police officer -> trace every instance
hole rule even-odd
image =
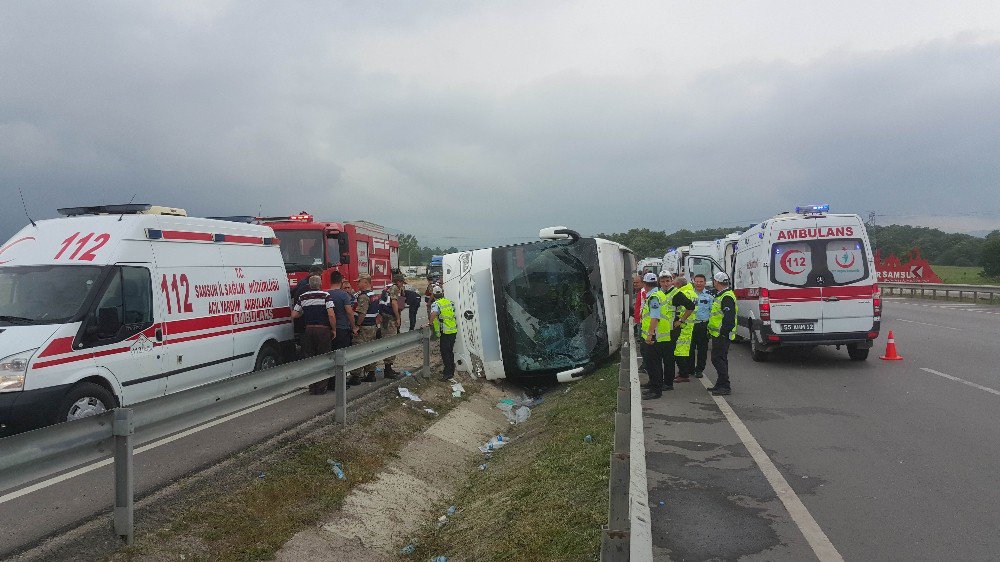
[[[731,389],[728,366],[728,354],[730,342],[735,339],[735,331],[738,308],[737,299],[731,288],[731,282],[727,274],[719,272],[714,275],[713,283],[717,293],[713,301],[707,326],[708,333],[712,338],[712,346],[711,357],[712,363],[717,372],[717,379],[715,385],[708,389],[713,395],[722,396],[731,394]]]
[[[372,291],[370,275],[360,274],[358,281],[359,292],[355,295],[356,303],[354,307],[355,312],[353,345],[374,341],[376,337],[379,310],[378,305],[378,292]],[[362,369],[366,375],[364,381],[369,382],[375,382],[375,364],[373,363],[352,372],[348,380],[348,385],[356,385],[362,382],[360,376]]]
[[[699,273],[693,276],[693,284],[697,298],[694,329],[692,336],[692,355],[695,359],[694,374],[695,378],[702,378],[707,361],[709,342],[707,328],[710,311],[714,298],[714,292],[706,287],[707,279],[705,275]]]
[[[453,303],[445,297],[441,286],[434,286],[433,295],[436,299],[431,305],[430,322],[440,321],[440,348],[444,369],[442,380],[447,381],[454,377],[455,364],[454,359],[454,347],[457,337],[458,328]]]
[[[696,306],[697,295],[693,287],[684,276],[679,276],[674,279],[674,285],[677,290],[677,296],[685,298],[687,302],[677,306],[678,322],[675,326],[680,326],[674,337],[675,343],[674,353],[678,368],[678,375],[674,380],[678,382],[689,382],[694,366],[691,346],[695,321],[694,310]]]
[[[384,289],[379,299],[379,311],[381,319],[380,326],[383,337],[390,337],[398,334],[401,323],[399,303],[400,299],[403,295],[405,277],[398,273],[393,275],[393,284]],[[389,356],[384,361],[384,367],[385,377],[389,379],[396,379],[400,376],[393,370],[393,362],[397,356]]]
[[[670,328],[673,318],[673,310],[668,304],[667,298],[657,285],[657,275],[648,272],[642,279],[647,291],[646,300],[641,309],[640,333],[641,337],[641,350],[649,377],[649,382],[644,386],[648,392],[643,395],[643,399],[659,399],[663,392],[673,389],[672,377],[666,380],[664,376],[664,356],[670,356],[671,341]]]

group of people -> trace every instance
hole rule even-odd
[[[644,366],[650,381],[643,385],[645,399],[659,399],[664,391],[673,390],[675,383],[690,382],[691,377],[700,378],[704,376],[710,340],[712,349],[711,360],[717,374],[716,383],[708,390],[718,396],[731,394],[728,366],[728,351],[730,343],[735,337],[737,302],[729,277],[723,272],[716,273],[712,281],[715,291],[708,290],[706,275],[696,274],[691,284],[685,276],[674,277],[670,271],[662,271],[658,274],[650,273],[635,277],[633,282],[636,292],[634,318]]]
[[[405,277],[401,274],[394,274],[391,285],[381,290],[373,290],[370,276],[362,273],[357,280],[359,291],[353,292],[349,281],[344,279],[341,272],[333,271],[329,274],[330,291],[322,290],[322,269],[314,269],[293,291],[292,318],[301,321],[303,325],[301,341],[302,358],[307,358],[400,333],[401,313],[404,308],[409,309],[409,330],[415,330],[420,295],[404,285]],[[441,285],[434,285],[431,292],[434,299],[429,308],[429,318],[441,335],[441,352],[444,359],[444,379],[450,379],[454,373],[453,349],[457,330],[453,305],[444,297]],[[376,364],[372,363],[350,373],[347,382],[350,386],[376,381]],[[313,394],[322,394],[334,388],[334,378],[311,384],[308,391]],[[383,372],[386,379],[398,379],[401,375],[393,369],[394,355],[383,360]]]

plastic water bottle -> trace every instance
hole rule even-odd
[[[415,551],[415,545],[412,543],[407,545],[400,550],[400,554],[403,555],[409,555],[414,553]]]
[[[456,512],[457,511],[456,506],[453,505],[448,508],[447,513],[448,516],[453,516]]]
[[[591,443],[593,440],[592,436],[588,434],[588,435],[585,436],[584,441],[587,443]]]
[[[338,479],[345,479],[345,474],[342,468],[341,463],[331,460],[333,459],[328,459],[327,463],[331,464],[332,470],[334,472]]]

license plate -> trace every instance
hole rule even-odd
[[[782,332],[808,332],[815,331],[815,323],[786,323],[782,325]]]

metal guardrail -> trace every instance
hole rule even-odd
[[[423,345],[423,364],[420,375],[429,378],[430,328],[417,330],[339,350],[324,355],[293,362],[263,371],[249,373],[75,421],[62,423],[0,439],[0,492],[9,492],[28,484],[46,479],[82,465],[110,458],[114,459],[115,485],[114,530],[130,546],[133,542],[134,483],[133,444],[153,441],[270,400],[331,377],[335,378],[336,392],[335,421],[343,426],[347,426],[347,375],[350,371],[419,346]]]
[[[1000,299],[1000,286],[982,285],[951,284],[913,283],[883,282],[879,284],[883,294],[891,294],[900,295],[907,294],[914,296],[937,298],[938,294],[942,293],[945,298],[953,298],[952,293],[957,293],[959,300],[970,294],[973,301],[985,300],[992,304]]]

